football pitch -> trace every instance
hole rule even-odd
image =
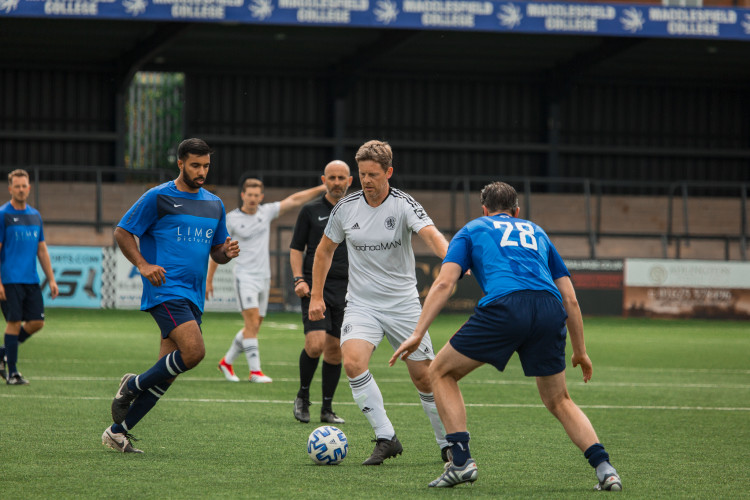
[[[122,454],[101,445],[101,433],[111,423],[109,406],[123,372],[142,372],[155,362],[160,334],[149,314],[133,311],[48,309],[45,329],[20,347],[20,369],[32,384],[22,387],[0,385],[0,498],[283,498],[287,499],[430,498],[571,498],[618,495],[631,498],[750,498],[750,326],[748,322],[585,318],[587,348],[595,367],[592,381],[583,385],[579,369],[567,368],[569,392],[593,423],[624,483],[622,493],[594,492],[595,474],[552,415],[541,405],[533,379],[525,378],[515,356],[503,374],[485,365],[460,382],[467,407],[472,453],[480,469],[477,483],[446,490],[428,489],[426,485],[443,471],[439,450],[403,363],[387,367],[392,350],[385,341],[375,353],[370,368],[383,393],[386,408],[404,448],[404,454],[375,467],[360,466],[373,449],[371,428],[355,404],[343,373],[333,409],[348,422],[339,426],[349,439],[349,454],[339,466],[315,466],[306,453],[307,436],[316,428],[320,404],[320,366],[311,389],[311,424],[301,424],[292,417],[292,403],[298,387],[297,361],[303,344],[300,316],[292,313],[270,313],[260,332],[260,349],[264,372],[274,378],[273,384],[227,383],[215,367],[241,325],[240,314],[206,313],[202,326],[208,355],[198,367],[182,376],[133,432],[144,454]],[[463,322],[467,315],[441,315],[430,330],[437,351]],[[240,378],[248,377],[243,356],[234,365]]]

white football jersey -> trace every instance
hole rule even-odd
[[[232,239],[238,241],[240,250],[239,256],[234,259],[234,273],[238,276],[246,276],[262,278],[271,278],[269,254],[270,226],[272,221],[279,216],[280,202],[259,205],[255,214],[247,214],[238,208],[229,212],[226,217],[227,229]]]
[[[426,226],[434,224],[421,205],[408,194],[392,187],[384,202],[376,207],[371,207],[366,201],[362,190],[345,197],[333,208],[324,234],[337,244],[346,240],[349,263],[349,278],[347,300],[352,304],[387,309],[418,298],[414,256],[411,242],[412,232],[416,233]]]

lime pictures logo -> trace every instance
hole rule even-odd
[[[37,241],[39,237],[39,231],[35,229],[27,229],[25,230],[21,230],[13,232],[13,238],[17,241]]]
[[[214,230],[215,229],[190,226],[181,226],[176,227],[176,242],[203,244],[210,244],[213,238]]]

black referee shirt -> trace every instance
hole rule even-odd
[[[298,215],[290,245],[291,250],[305,251],[303,266],[304,276],[308,282],[312,282],[312,270],[315,253],[321,239],[333,206],[324,196],[303,206]],[[337,248],[333,256],[331,267],[327,276],[327,282],[331,280],[348,280],[348,263],[346,243],[342,242]]]

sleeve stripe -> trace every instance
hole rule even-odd
[[[363,192],[361,190],[346,196],[337,203],[334,207],[331,212],[331,217],[335,216],[335,215],[341,205],[359,200],[360,197],[363,196]]]
[[[408,203],[414,208],[423,208],[420,203],[415,200],[412,196],[398,189],[392,188],[390,193],[395,197],[404,199]]]

